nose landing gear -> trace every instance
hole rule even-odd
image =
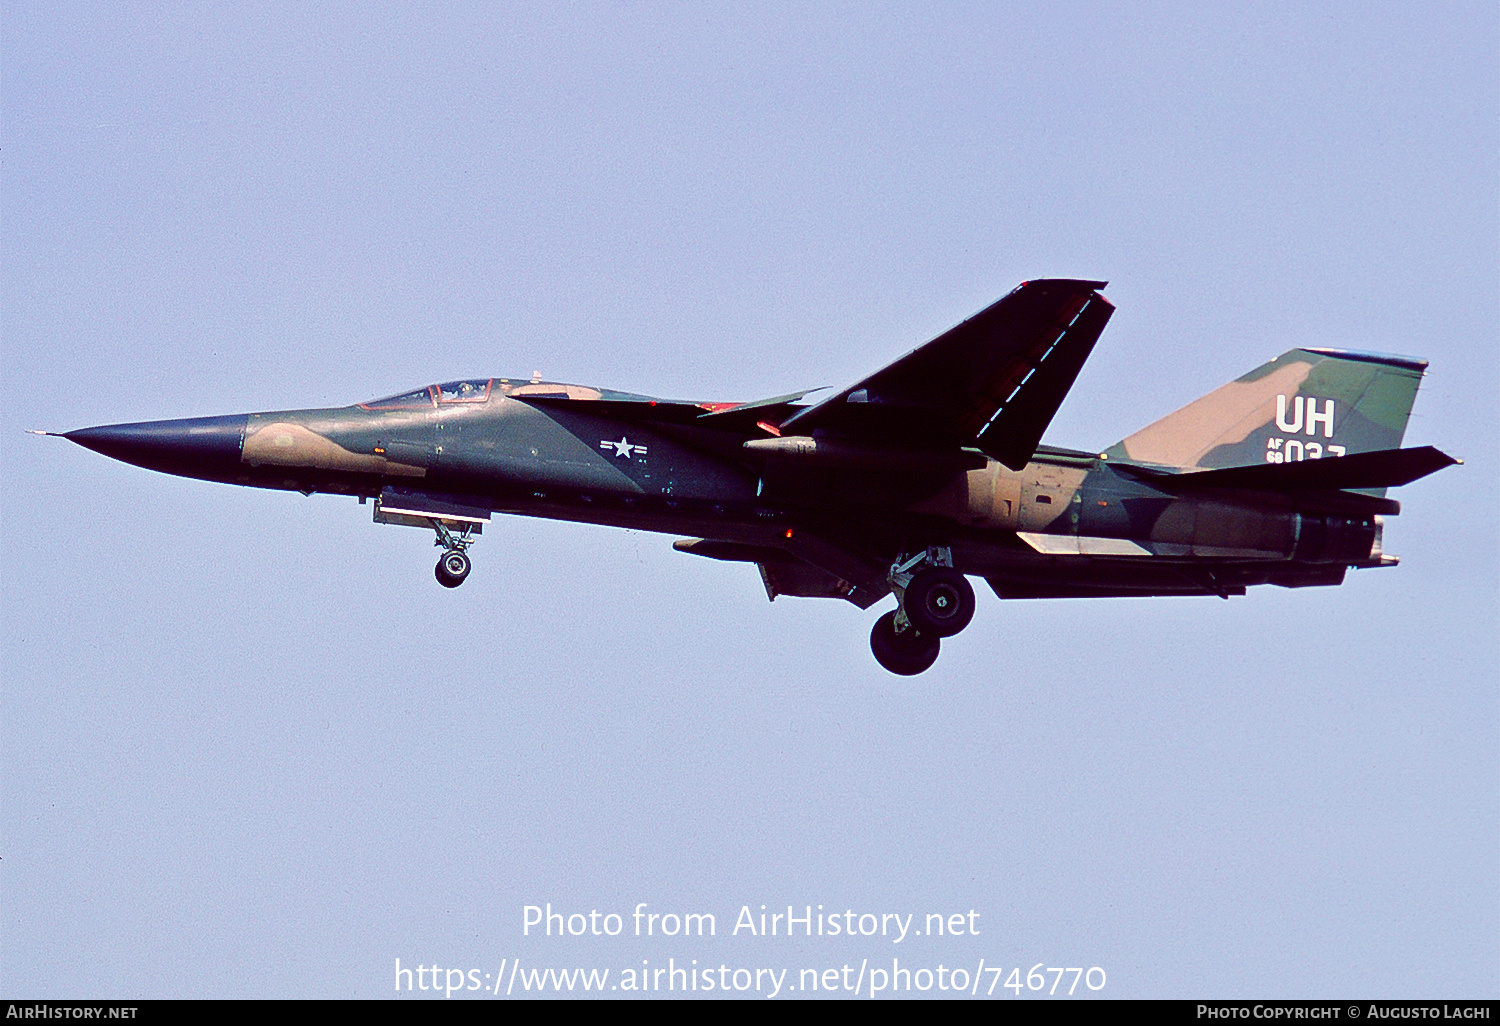
[[[439,584],[449,589],[458,587],[467,577],[471,569],[471,563],[466,551],[490,520],[492,510],[486,499],[471,496],[428,493],[386,484],[375,498],[373,519],[378,523],[434,530],[436,537],[435,544],[444,551],[433,572]]]
[[[465,550],[472,543],[471,528],[466,526],[461,533],[456,534],[439,520],[432,518],[431,523],[437,534],[435,545],[443,547],[445,551],[435,567],[435,579],[445,588],[456,588],[466,579],[471,569],[471,561]]]
[[[890,672],[906,676],[918,674],[931,667],[938,655],[942,638],[954,636],[968,626],[975,612],[975,593],[963,574],[953,568],[951,550],[945,546],[933,546],[909,558],[903,554],[891,567],[887,579],[898,600],[898,608],[877,619],[871,634],[871,649],[878,663]]]

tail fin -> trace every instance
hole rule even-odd
[[[1327,349],[1295,349],[1127,437],[1106,451],[1109,459],[1182,468],[1218,469],[1394,449],[1399,448],[1426,361],[1407,357]]]

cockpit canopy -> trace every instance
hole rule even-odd
[[[451,382],[433,386],[440,403],[459,402],[484,402],[488,398],[491,385],[491,379],[469,380]]]
[[[363,408],[372,410],[431,407],[439,403],[482,403],[489,400],[493,379],[468,379],[441,384],[358,404]]]
[[[464,379],[431,386],[357,404],[360,408],[368,410],[431,409],[450,404],[484,403],[496,396],[514,396],[519,398],[597,400],[658,403],[667,401],[650,396],[586,386],[545,381],[534,375],[530,378],[510,378]],[[706,410],[735,405],[731,403],[697,404]]]

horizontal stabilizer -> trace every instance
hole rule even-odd
[[[1263,464],[1172,475],[1152,475],[1153,483],[1166,483],[1173,488],[1227,488],[1281,491],[1331,490],[1392,487],[1407,484],[1447,467],[1461,462],[1431,446],[1385,450],[1277,464]]]

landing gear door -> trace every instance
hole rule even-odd
[[[386,485],[376,499],[373,519],[378,523],[433,529],[435,520],[450,528],[470,534],[481,534],[484,524],[490,521],[491,511],[487,505],[477,505],[472,497],[429,492]]]

